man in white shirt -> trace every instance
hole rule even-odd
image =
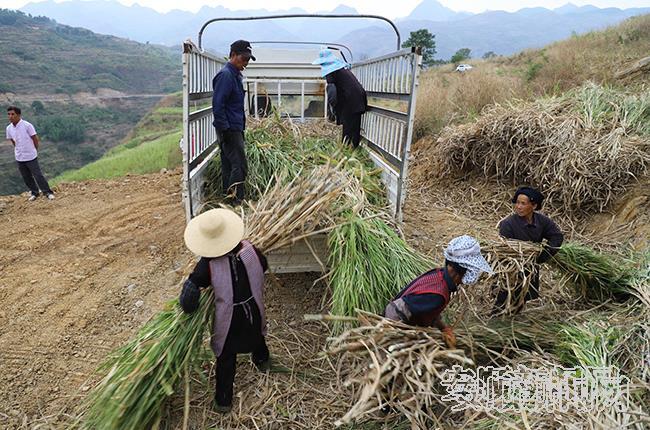
[[[21,109],[15,106],[10,106],[7,110],[10,123],[6,129],[6,139],[12,142],[14,147],[15,157],[19,170],[27,187],[31,190],[31,195],[29,201],[35,200],[39,194],[39,189],[50,200],[54,200],[54,195],[41,171],[37,158],[37,151],[39,144],[39,138],[32,124],[26,121],[21,119]]]

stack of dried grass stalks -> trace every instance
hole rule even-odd
[[[438,329],[413,327],[366,312],[359,311],[357,319],[352,319],[359,323],[359,327],[348,330],[338,337],[333,339],[326,353],[333,356],[343,355],[347,365],[338,367],[338,378],[345,381],[344,387],[351,388],[356,401],[344,416],[334,424],[338,426],[350,423],[378,413],[384,408],[384,413],[398,413],[407,418],[413,428],[418,429],[429,428],[434,424],[440,425],[433,411],[441,402],[439,389],[442,372],[454,364],[473,365],[472,360],[468,359],[462,350],[447,350]]]
[[[648,388],[650,369],[643,356],[650,351],[650,299],[649,255],[637,267],[621,266],[618,260],[585,247],[570,243],[554,257],[556,268],[577,282],[576,292],[582,299],[580,312],[574,309],[571,303],[542,309],[530,309],[516,316],[495,318],[485,321],[469,317],[456,326],[455,330],[461,350],[447,350],[437,329],[412,327],[360,311],[355,318],[346,318],[346,322],[355,321],[358,326],[331,340],[327,353],[344,358],[346,366],[339,366],[337,376],[356,402],[336,424],[340,425],[381,417],[380,409],[386,405],[407,418],[413,428],[421,429],[445,425],[469,420],[475,426],[484,421],[498,426],[513,418],[474,414],[471,418],[459,416],[441,416],[450,405],[441,401],[441,373],[456,362],[472,368],[474,363],[481,365],[516,365],[522,358],[541,357],[544,364],[552,367],[565,366],[599,367],[615,365],[631,379],[637,394],[632,400],[631,413],[620,413],[604,408],[589,419],[596,428],[606,428],[608,423],[629,423],[631,428],[640,428],[634,414],[648,412],[641,407],[650,395]],[[525,290],[530,284],[531,278],[522,278],[520,274],[531,271],[542,248],[540,245],[500,239],[489,242],[482,247],[496,273],[485,281],[507,288],[523,281]],[[551,428],[559,422],[586,423],[584,418],[574,411],[561,417],[543,412],[529,417],[540,424],[540,428]],[[639,299],[619,304],[606,301],[622,290]],[[506,309],[512,313],[522,304],[512,297]],[[338,317],[326,316],[321,319],[337,321]],[[583,309],[591,301],[595,309]]]
[[[492,284],[488,286],[493,294],[500,290],[507,293],[506,301],[499,313],[506,315],[516,314],[523,308],[526,295],[534,281],[536,272],[536,261],[543,248],[540,244],[515,240],[509,240],[499,237],[489,241],[481,248],[495,273],[483,282]]]
[[[587,84],[563,96],[505,106],[497,105],[488,109],[473,123],[444,129],[434,147],[434,155],[428,159],[429,172],[438,177],[476,172],[515,185],[526,183],[538,186],[545,191],[549,203],[570,212],[601,210],[624,191],[627,185],[646,172],[650,161],[650,95],[628,95],[592,84]]]

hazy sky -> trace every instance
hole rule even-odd
[[[254,9],[263,8],[271,10],[287,9],[293,7],[300,7],[310,12],[330,10],[340,4],[344,4],[356,8],[358,12],[362,13],[383,15],[389,18],[395,18],[408,15],[422,0],[402,0],[398,1],[384,0],[324,0],[310,1],[288,0],[219,0],[215,1],[199,0],[185,0],[181,2],[174,0],[118,0],[121,4],[130,5],[136,3],[164,12],[174,9],[190,10],[194,12],[204,5],[216,6],[221,5],[230,9]],[[445,6],[457,11],[481,12],[488,9],[513,11],[526,7],[542,6],[550,9],[565,5],[569,0],[492,0],[488,1],[450,0],[438,0]],[[598,7],[616,7],[620,8],[641,7],[650,7],[650,0],[571,0],[573,4],[580,5],[591,4]],[[28,0],[0,0],[0,8],[18,9],[31,1]],[[58,2],[66,0],[55,0]]]

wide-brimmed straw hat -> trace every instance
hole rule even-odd
[[[186,227],[184,234],[184,240],[188,249],[201,257],[212,258],[223,256],[236,247],[236,245],[244,238],[244,222],[236,213],[226,209],[212,209],[201,214],[190,221]]]

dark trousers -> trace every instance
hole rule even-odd
[[[26,185],[34,196],[39,196],[39,188],[45,194],[51,194],[52,192],[47,181],[41,171],[37,158],[32,160],[23,162],[17,161],[18,168]]]
[[[512,293],[512,299],[513,303],[517,303],[521,302],[522,305],[515,309],[515,314],[519,313],[523,308],[523,306],[527,301],[539,298],[539,268],[537,265],[532,273],[533,279],[531,284],[527,292],[521,301],[522,290],[523,288],[522,284],[517,285]],[[508,291],[504,290],[499,290],[495,302],[494,306],[491,312],[491,315],[495,315],[503,311],[508,297]],[[526,276],[531,276],[531,273],[526,273]]]
[[[361,138],[361,119],[362,113],[356,113],[343,116],[341,120],[343,128],[342,137],[343,141],[350,144],[355,148],[359,146]]]
[[[222,180],[223,191],[225,195],[235,194],[235,203],[240,203],[245,197],[245,190],[244,183],[247,173],[247,162],[245,154],[244,139],[244,133],[241,131],[225,131],[221,133],[221,138],[219,143],[222,167]]]
[[[236,368],[237,352],[224,351],[217,359],[216,366],[216,378],[215,401],[218,406],[230,406],[232,403],[234,379],[236,372]],[[269,358],[269,350],[263,337],[260,344],[252,353],[252,361],[256,366],[268,360]]]

